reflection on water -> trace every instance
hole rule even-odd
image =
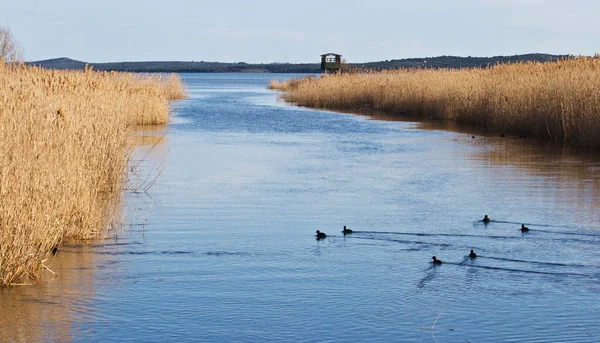
[[[67,341],[74,340],[72,328],[82,322],[92,320],[91,307],[95,294],[94,270],[106,262],[91,253],[91,247],[83,246],[68,246],[55,256],[50,264],[54,272],[58,274],[56,277],[48,271],[43,272],[40,286],[28,286],[0,289],[0,330],[2,342],[22,342]]]
[[[130,176],[123,199],[126,227],[111,240],[64,247],[51,265],[59,277],[46,273],[41,286],[0,290],[0,333],[3,341],[248,341],[355,342],[359,341],[468,342],[597,342],[600,335],[597,295],[600,290],[600,231],[598,201],[600,159],[595,152],[553,147],[528,138],[502,137],[444,122],[422,123],[376,120],[365,117],[288,106],[276,100],[276,93],[264,90],[270,75],[244,74],[183,75],[191,97],[180,102],[172,122],[165,128],[142,130],[132,141],[137,147],[131,157]],[[315,240],[315,230],[327,232],[327,239]],[[444,262],[435,268],[430,262],[433,254]],[[472,248],[479,255],[475,260],[466,257]],[[492,220],[485,226],[480,220],[486,213]],[[354,232],[345,236],[341,231],[345,224]],[[522,234],[520,224],[526,224],[531,230]]]
[[[153,200],[149,193],[156,182],[166,167],[169,146],[168,135],[168,128],[165,126],[157,125],[155,126],[137,126],[135,132],[129,136],[129,144],[134,148],[131,152],[128,169],[128,177],[125,189],[130,195],[124,203],[125,207],[132,206],[136,208],[140,206],[136,201],[140,197],[131,196],[131,194],[143,193],[147,196],[145,200]],[[136,217],[139,211],[134,211],[127,216],[130,221]],[[142,206],[140,210],[145,210],[148,206]],[[147,223],[147,215],[143,222]]]
[[[457,143],[454,153],[461,154],[464,159],[478,159],[489,165],[517,168],[529,173],[533,176],[543,178],[545,183],[551,182],[563,189],[566,184],[574,194],[573,199],[579,207],[590,209],[598,207],[600,184],[600,180],[594,176],[598,172],[600,167],[599,162],[600,154],[597,150],[571,147],[550,142],[537,140],[533,137],[521,138],[517,135],[501,135],[462,124],[449,121],[423,121],[414,123],[416,129],[436,131],[445,130],[464,134],[453,138]],[[397,116],[379,113],[368,116],[374,120],[397,121],[407,120]],[[535,185],[540,188],[545,185]],[[589,215],[596,216],[590,211]],[[499,168],[500,174],[504,171]],[[597,216],[589,219],[598,219]]]
[[[152,196],[144,191],[162,172],[166,158],[168,140],[166,126],[140,126],[135,133],[130,136],[129,142],[133,148],[131,155],[129,177],[121,208],[114,209],[112,225],[123,226],[125,230],[117,228],[107,234],[116,236],[110,239],[78,243],[69,243],[59,249],[57,255],[51,255],[46,264],[50,269],[43,272],[38,283],[28,286],[0,289],[0,342],[51,342],[78,341],[81,333],[92,333],[91,329],[82,331],[80,327],[86,323],[91,324],[97,320],[94,316],[94,305],[100,298],[95,289],[99,281],[96,274],[97,270],[115,269],[120,263],[119,253],[121,247],[138,243],[118,242],[132,230],[137,231],[147,223],[152,204]]]
[[[523,177],[530,179],[520,192],[542,193],[544,197],[551,199],[558,198],[569,198],[569,206],[574,206],[584,221],[596,221],[600,220],[600,213],[594,210],[600,206],[600,179],[595,176],[599,170],[600,166],[599,162],[600,156],[599,152],[591,149],[577,148],[538,141],[531,137],[523,139],[516,136],[504,136],[478,131],[450,122],[430,122],[417,124],[419,129],[430,130],[438,130],[442,129],[465,133],[455,139],[459,144],[457,150],[462,150],[465,159],[478,159],[482,162],[494,167],[500,179],[506,177],[505,168],[514,168],[527,174]],[[465,150],[459,147],[466,146],[475,148]],[[556,210],[565,210],[563,207]]]
[[[164,125],[139,125],[134,128],[135,131],[129,136],[128,142],[132,147],[145,146],[155,146],[161,144],[167,144],[168,136],[167,137],[168,128]]]

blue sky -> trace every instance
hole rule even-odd
[[[216,61],[260,63],[281,62],[317,62],[321,53],[334,52],[341,53],[348,62],[364,62],[403,58],[447,55],[470,56],[494,56],[539,52],[557,54],[592,55],[600,51],[600,1],[510,0],[430,0],[412,1],[390,0],[310,0],[296,1],[274,0],[249,1],[239,0],[191,1],[181,0],[157,1],[105,0],[101,1],[33,0],[28,1],[0,0],[0,25],[9,27],[22,46],[27,60],[35,60],[64,57],[90,62],[169,60],[192,61]]]

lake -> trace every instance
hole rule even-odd
[[[183,74],[190,98],[174,104],[171,124],[140,133],[131,169],[131,180],[123,198],[125,227],[108,239],[87,244],[71,243],[62,248],[50,265],[57,277],[46,270],[41,285],[0,289],[0,341],[153,342],[600,342],[600,193],[600,155],[590,151],[551,146],[530,140],[499,136],[453,126],[447,123],[418,123],[300,108],[285,103],[265,87],[271,78],[290,78],[298,75],[241,74]],[[315,230],[326,232],[328,238],[315,240]],[[433,255],[444,261],[441,266],[430,263]],[[345,236],[340,232],[345,224],[353,233]],[[476,259],[467,258],[471,248],[479,255]],[[493,220],[488,225],[480,221],[486,214]],[[521,223],[531,230],[520,232]]]

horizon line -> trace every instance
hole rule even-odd
[[[238,61],[234,62],[228,61],[216,61],[194,60],[139,60],[100,62],[94,62],[74,59],[66,56],[59,57],[25,61],[25,63],[32,63],[50,61],[55,60],[66,59],[71,61],[92,64],[128,63],[171,63],[175,62],[188,63],[211,63],[234,64],[264,65],[271,64],[319,64],[321,61],[309,62],[283,62],[279,61],[275,62],[252,62]],[[470,55],[466,56],[454,55],[446,55],[430,56],[397,58],[364,62],[355,62],[345,61],[349,64],[363,64],[384,62],[389,61],[416,60],[423,59],[425,60],[445,57],[470,58],[501,58],[534,55],[542,55],[564,57],[564,56],[573,57],[579,56],[584,57],[593,57],[593,56],[566,54],[554,54],[538,52],[507,55],[481,56],[474,56]]]

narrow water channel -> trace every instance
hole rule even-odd
[[[600,201],[600,154],[555,147],[525,139],[487,135],[442,123],[410,123],[294,107],[277,100],[277,94],[264,88],[273,75],[255,74],[182,74],[191,98],[176,103],[172,123],[141,140],[145,161],[131,171],[144,176],[124,197],[128,225],[113,238],[91,244],[69,244],[60,251],[51,266],[59,277],[46,273],[40,286],[0,289],[0,342],[110,341],[245,342],[596,342],[600,340]],[[315,230],[326,232],[327,238],[316,241]],[[433,255],[444,261],[436,267],[430,262]],[[355,232],[345,236],[340,232],[344,225]],[[487,225],[480,221],[486,213],[493,220]],[[475,260],[467,257],[471,248],[479,255]],[[521,223],[531,230],[520,232]]]

